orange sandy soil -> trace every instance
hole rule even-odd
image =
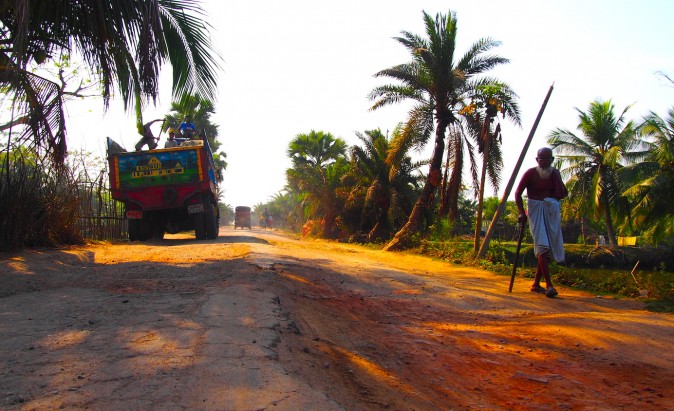
[[[512,294],[507,292],[509,278],[410,254],[377,251],[353,245],[300,239],[275,231],[241,231],[223,226],[216,241],[196,241],[185,235],[167,236],[165,240],[141,244],[107,244],[57,250],[32,250],[0,255],[0,303],[11,300],[12,305],[31,304],[39,293],[62,289],[96,290],[118,299],[134,295],[173,295],[184,304],[183,315],[189,320],[190,304],[198,305],[207,290],[243,285],[273,294],[279,317],[274,359],[285,371],[347,410],[526,409],[595,409],[674,410],[674,316],[645,311],[642,301],[601,297],[558,286],[559,296],[553,299],[529,292],[530,281],[517,277]],[[41,392],[49,388],[66,392],[68,385],[35,388],[30,376],[40,368],[28,360],[34,348],[3,344],[0,348],[2,369],[10,372],[0,371],[0,409],[48,408],[68,401],[40,398]],[[10,335],[17,317],[0,311],[0,333]],[[44,361],[58,361],[63,370],[71,359],[53,347]],[[53,326],[67,329],[73,320],[54,311]],[[132,315],[115,319],[134,325],[143,324],[144,319]],[[192,365],[209,362],[204,353],[189,356]],[[113,404],[92,402],[95,408],[118,408]],[[104,388],[82,378],[92,392]],[[34,347],[47,344],[35,334]],[[96,321],[109,321],[100,312]],[[187,384],[177,389],[194,389]]]

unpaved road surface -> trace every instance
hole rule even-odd
[[[559,287],[560,297],[553,299],[528,292],[528,280],[518,279],[512,294],[507,293],[507,277],[402,253],[388,253],[345,244],[301,240],[273,231],[243,231],[222,227],[217,241],[196,241],[188,236],[171,236],[161,241],[138,244],[100,245],[58,250],[32,250],[0,256],[0,409],[185,410],[415,410],[460,409],[674,410],[674,316],[647,312],[639,301],[610,299]]]

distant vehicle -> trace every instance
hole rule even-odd
[[[250,231],[251,227],[251,208],[246,206],[236,206],[235,209],[235,230],[238,226],[242,229],[246,226]]]
[[[267,215],[265,217],[265,213],[260,214],[259,223],[260,228],[264,230],[268,229],[272,230],[272,215],[265,211]]]
[[[110,186],[113,198],[124,203],[130,241],[146,241],[152,238],[162,239],[165,232],[172,233],[194,230],[197,239],[215,239],[218,235],[219,210],[217,206],[217,184],[212,153],[207,140],[189,141],[176,147],[143,151],[127,152],[118,144],[108,137],[108,154]]]

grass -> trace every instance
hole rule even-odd
[[[648,310],[674,313],[674,274],[665,267],[671,267],[671,251],[662,249],[623,247],[617,250],[586,245],[566,244],[565,249],[566,261],[564,265],[552,263],[550,268],[554,283],[599,294],[635,298],[646,302]],[[503,275],[511,275],[517,243],[506,241],[492,241],[484,259],[476,261],[474,257],[472,240],[455,239],[446,241],[424,241],[415,251],[421,254],[427,255],[457,264],[478,267]],[[534,279],[536,262],[532,244],[522,244],[518,272],[521,277]],[[639,265],[632,276],[631,271],[638,260]]]

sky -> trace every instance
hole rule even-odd
[[[593,100],[612,100],[617,114],[631,104],[626,119],[638,121],[652,111],[663,117],[674,104],[674,86],[655,72],[662,71],[674,79],[674,50],[670,43],[674,36],[674,3],[670,0],[575,0],[453,1],[343,0],[335,3],[312,0],[275,0],[239,1],[204,0],[205,19],[212,27],[211,38],[222,59],[213,122],[219,126],[220,150],[227,154],[228,167],[224,174],[224,202],[232,206],[263,204],[285,187],[285,170],[291,166],[286,150],[293,137],[314,130],[328,132],[352,145],[360,143],[355,133],[380,128],[385,134],[406,119],[410,104],[390,105],[371,112],[368,94],[377,86],[394,83],[393,79],[373,77],[378,71],[412,60],[407,50],[394,39],[403,30],[424,36],[422,10],[432,15],[454,11],[458,20],[457,55],[461,55],[478,39],[487,37],[502,42],[493,52],[511,61],[487,73],[509,84],[518,95],[523,127],[502,122],[504,173],[498,196],[502,195],[550,85],[555,87],[520,171],[535,165],[535,150],[546,145],[548,134],[557,127],[574,131],[578,123],[577,108],[585,111]],[[114,101],[105,115],[100,102],[86,101],[69,105],[68,142],[70,150],[83,149],[105,157],[104,141],[109,136],[130,150],[138,139],[132,113],[124,114],[120,101]],[[160,96],[157,106],[145,108],[144,121],[165,116],[170,106],[170,77],[167,69],[160,81]],[[413,155],[421,160],[431,157],[432,141],[425,150]],[[494,195],[493,189],[487,189],[484,196]]]

